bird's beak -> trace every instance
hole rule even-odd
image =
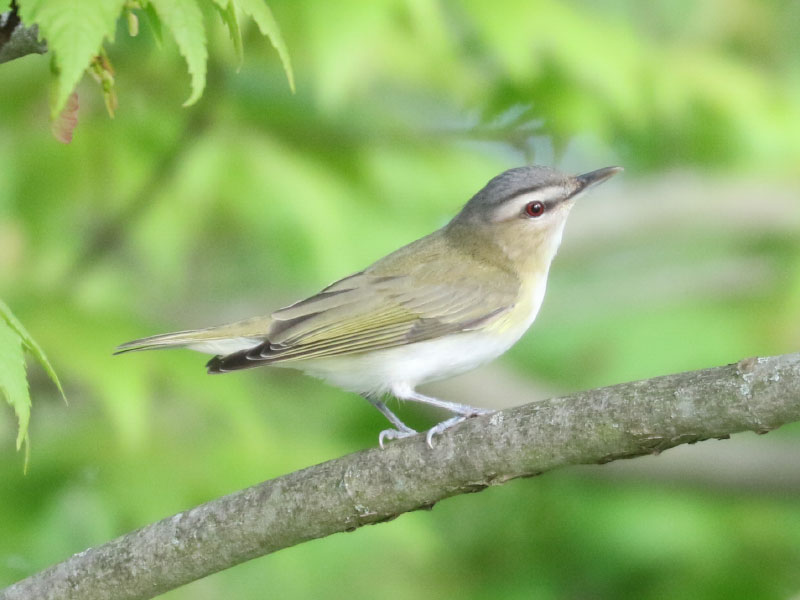
[[[624,170],[622,167],[616,166],[612,166],[593,171],[577,176],[578,187],[573,195],[585,191],[587,189],[605,181]]]

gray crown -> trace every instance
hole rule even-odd
[[[549,167],[539,166],[526,166],[511,169],[504,172],[491,179],[480,191],[473,196],[463,209],[461,213],[473,213],[477,210],[484,210],[489,207],[495,206],[511,198],[544,186],[562,186],[567,187],[574,178]]]

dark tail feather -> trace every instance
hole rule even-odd
[[[259,354],[263,348],[268,347],[268,341],[253,348],[240,351],[228,355],[216,356],[207,362],[206,366],[208,374],[216,374],[258,367],[263,365],[267,360],[260,358]]]
[[[207,372],[210,374],[218,374],[223,372],[221,367],[222,365],[222,356],[215,356],[206,363]]]

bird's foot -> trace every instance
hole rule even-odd
[[[384,440],[393,440],[406,438],[417,434],[418,432],[410,427],[404,426],[403,428],[393,429],[387,429],[380,432],[379,437],[379,445],[381,449],[384,449]]]
[[[494,410],[469,407],[472,409],[469,412],[455,416],[439,423],[427,431],[426,436],[426,443],[429,448],[433,449],[433,437],[449,429],[470,418],[483,415],[491,414],[495,412]]]

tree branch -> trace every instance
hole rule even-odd
[[[748,430],[764,433],[800,418],[800,353],[768,358],[749,358],[732,365],[638,381],[537,402],[471,420],[436,438],[436,448],[427,449],[422,435],[394,442],[385,450],[373,449],[359,452],[271,480],[215,500],[134,531],[97,548],[89,549],[1,591],[0,600],[45,599],[145,599],[253,558],[320,537],[392,519],[405,512],[433,506],[439,500],[568,465],[600,463],[657,452],[681,444],[713,438],[726,438],[732,433]]]
[[[0,14],[0,64],[33,53],[43,54],[47,52],[47,44],[38,40],[38,26],[25,27],[21,22],[17,13],[16,2],[12,2],[10,11]]]

